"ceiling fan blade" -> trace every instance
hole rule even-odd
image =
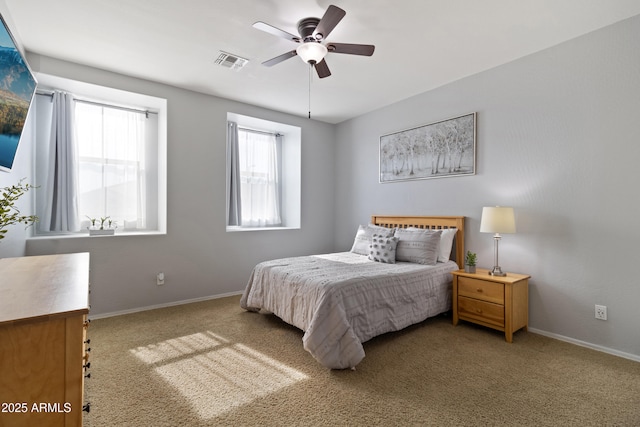
[[[288,59],[297,56],[297,54],[296,49],[292,51],[288,52],[273,58],[262,63],[262,65],[269,66],[269,67],[275,65]]]
[[[335,27],[343,18],[347,14],[344,10],[334,5],[330,5],[322,18],[316,27],[314,34],[317,40],[326,39],[330,33]]]
[[[331,73],[327,64],[325,60],[323,59],[322,61],[314,65],[319,78],[323,78],[327,77],[331,75]]]
[[[301,41],[300,37],[294,35],[275,27],[260,21],[253,23],[253,27],[273,35],[284,38],[293,42],[300,43]]]
[[[337,53],[370,56],[374,53],[375,47],[374,45],[353,44],[343,43],[328,43],[326,46],[329,52],[333,52]]]

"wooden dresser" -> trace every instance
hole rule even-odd
[[[86,345],[87,316],[89,311],[89,253],[84,253],[0,259],[0,427],[11,426],[82,426],[84,379],[87,370],[88,356]]]
[[[477,273],[467,273],[462,270],[453,272],[453,325],[457,325],[459,319],[475,323],[504,332],[506,341],[512,343],[513,333],[523,327],[526,332],[528,325],[528,275],[509,273],[504,277],[489,275],[486,269],[477,269]]]

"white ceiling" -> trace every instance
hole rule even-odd
[[[346,16],[329,36],[328,41],[348,43],[374,44],[376,49],[372,58],[331,53],[326,58],[333,76],[320,80],[314,72],[311,87],[311,114],[314,119],[334,124],[549,47],[640,13],[640,0],[250,0],[0,0],[5,2],[10,15],[8,21],[14,34],[28,51],[302,116],[307,116],[309,97],[309,68],[297,57],[270,68],[262,66],[261,62],[294,49],[296,44],[252,28],[253,22],[262,21],[297,35],[296,21],[311,16],[320,18],[331,3],[346,10]],[[251,61],[239,72],[213,64],[220,50],[247,58]]]

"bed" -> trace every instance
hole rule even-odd
[[[378,335],[399,330],[451,309],[451,272],[463,267],[464,253],[464,216],[389,216],[373,215],[369,224],[359,226],[351,251],[336,253],[278,259],[262,262],[255,266],[240,301],[241,307],[248,311],[273,313],[284,321],[304,331],[303,346],[320,364],[332,369],[354,368],[365,356],[363,343]],[[388,254],[389,244],[395,241],[394,253]],[[386,250],[376,252],[377,242]]]

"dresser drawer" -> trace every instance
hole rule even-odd
[[[475,278],[462,277],[458,277],[458,293],[459,295],[499,304],[504,304],[504,284]]]
[[[466,318],[477,321],[500,327],[504,327],[504,306],[462,296],[458,296],[458,313],[460,318]]]

